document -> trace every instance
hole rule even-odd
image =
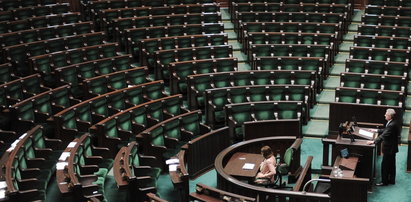
[[[170,159],[166,160],[166,164],[168,165],[173,164],[179,164],[179,159],[173,158],[174,159]]]
[[[375,134],[374,132],[362,129],[360,129],[359,132],[359,134],[365,137],[366,138],[372,140],[370,139],[374,139],[374,134]]]
[[[245,170],[250,170],[254,169],[255,164],[249,163],[245,163],[243,167],[241,168]]]
[[[177,166],[179,165],[173,164],[171,165],[169,165],[169,171],[175,171],[173,172],[177,171]]]
[[[56,169],[59,170],[64,170],[65,167],[68,166],[68,162],[58,162],[56,165]]]

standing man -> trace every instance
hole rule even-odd
[[[396,154],[399,150],[398,149],[398,141],[400,134],[400,127],[395,120],[393,120],[396,113],[394,109],[390,108],[386,110],[385,117],[387,121],[386,128],[378,130],[378,137],[373,141],[368,141],[367,144],[378,144],[383,142],[382,150],[383,154],[383,157],[381,165],[381,169],[382,181],[375,186],[385,186],[391,184],[395,184],[396,170]]]

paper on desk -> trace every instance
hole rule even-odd
[[[7,187],[6,181],[0,181],[0,189],[3,189]]]
[[[5,198],[5,194],[6,190],[5,189],[1,189],[3,190],[0,190],[0,199],[4,199]]]
[[[362,129],[360,129],[359,132],[359,134],[365,136],[370,139],[373,139],[374,137],[374,132],[369,131]]]
[[[166,160],[166,162],[167,165],[174,164],[178,164],[179,163],[179,159],[170,159]]]
[[[179,165],[173,164],[171,165],[169,165],[169,171],[175,171],[173,172],[177,171],[177,166]]]
[[[70,142],[67,147],[68,148],[74,148],[76,146],[77,142]]]
[[[242,169],[247,170],[252,170],[254,168],[255,164],[249,163],[245,163],[243,167],[242,168]]]
[[[65,166],[69,165],[68,164],[68,162],[58,162],[56,165],[56,169],[59,170],[64,170]]]

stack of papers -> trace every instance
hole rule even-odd
[[[245,163],[243,167],[241,168],[245,170],[250,170],[254,169],[255,164],[249,163]]]

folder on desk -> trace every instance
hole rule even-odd
[[[342,170],[349,170],[354,171],[356,168],[356,166],[358,162],[358,157],[352,157],[348,158],[342,158],[339,166]]]

